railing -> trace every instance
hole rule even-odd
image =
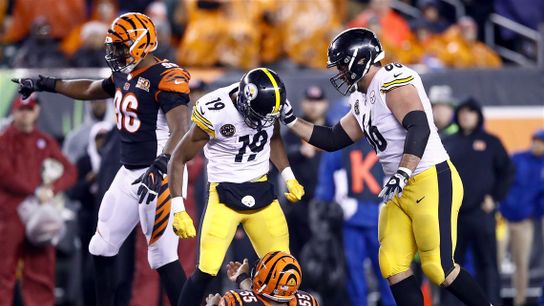
[[[540,67],[544,67],[544,33],[535,30],[523,25],[503,16],[493,13],[490,16],[486,24],[485,31],[485,36],[486,44],[493,48],[502,56],[507,59],[524,66],[531,66],[536,64]],[[507,29],[530,40],[535,42],[537,50],[537,54],[536,61],[520,53],[501,46],[496,45],[495,40],[495,26],[499,26]]]
[[[392,1],[391,6],[395,9],[404,14],[413,18],[418,18],[421,16],[421,12],[418,8],[398,0],[394,0],[396,1]]]

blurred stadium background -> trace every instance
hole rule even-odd
[[[192,76],[193,99],[205,91],[238,81],[244,70],[262,65],[276,70],[286,83],[288,98],[297,109],[307,88],[315,84],[322,89],[326,98],[333,106],[345,103],[345,98],[339,95],[329,83],[330,72],[326,71],[326,52],[329,41],[343,28],[355,26],[368,27],[377,33],[386,51],[386,62],[401,62],[419,71],[433,102],[444,102],[454,105],[472,96],[483,106],[487,130],[499,137],[510,153],[529,148],[533,133],[544,126],[544,0],[246,0],[0,0],[0,124],[5,127],[10,123],[11,106],[16,96],[16,87],[9,79],[41,74],[64,78],[103,78],[111,73],[104,60],[103,38],[108,26],[118,14],[130,11],[144,12],[154,20],[159,33],[159,48],[156,55],[176,62],[189,70]],[[37,126],[62,143],[67,135],[89,122],[90,104],[47,93],[39,93],[38,98],[42,107]],[[77,242],[77,234],[58,249],[56,297],[59,305],[81,305],[81,274],[80,259],[86,247]],[[529,305],[537,305],[544,278],[543,224],[541,220],[534,219],[535,232],[530,269]],[[502,295],[506,305],[510,305],[514,292],[511,285],[512,262],[508,254],[501,263]],[[195,184],[195,215],[201,209],[205,183]],[[504,242],[505,225],[499,221],[497,240]],[[376,293],[370,282],[369,306],[376,302]],[[194,255],[184,262],[187,270],[194,266]],[[244,247],[237,244],[232,253],[242,256]],[[137,305],[128,298],[125,305]]]

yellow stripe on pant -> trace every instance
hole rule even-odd
[[[453,164],[448,160],[432,167],[411,178],[402,193],[401,199],[397,197],[385,204],[380,213],[379,221],[380,259],[380,266],[383,277],[387,278],[408,270],[416,252],[419,252],[423,270],[427,277],[436,284],[440,284],[444,282],[446,276],[453,270],[454,264],[453,256],[455,250],[457,235],[457,219],[463,196],[463,188],[461,180]]]
[[[251,242],[258,256],[261,257],[271,251],[284,251],[289,252],[289,237],[287,223],[283,212],[278,201],[274,200],[271,204],[259,210],[238,211],[234,210],[219,202],[219,198],[216,189],[217,183],[210,183],[208,203],[205,212],[200,231],[200,246],[198,267],[201,271],[216,276],[221,267],[227,250],[234,236],[238,226],[241,223]],[[262,180],[267,180],[265,175]]]

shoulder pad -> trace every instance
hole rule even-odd
[[[380,91],[387,92],[395,88],[403,86],[410,84],[414,81],[416,73],[411,69],[403,65],[396,63],[391,63],[386,65],[381,69],[384,69],[380,83]]]
[[[166,68],[161,74],[158,86],[158,90],[164,91],[175,92],[187,94],[190,92],[189,87],[190,74],[184,69],[180,67],[173,63],[168,62],[159,63]]]

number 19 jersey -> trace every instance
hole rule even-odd
[[[420,161],[413,174],[417,174],[437,164],[450,159],[440,139],[433,121],[431,105],[424,88],[420,77],[416,72],[400,64],[394,63],[381,68],[374,76],[367,90],[366,94],[358,91],[351,94],[349,99],[352,113],[356,118],[367,139],[375,149],[387,179],[397,171],[404,151],[404,147],[407,131],[397,119],[386,104],[386,95],[388,91],[403,86],[414,86],[422,104],[429,124],[430,134],[426,148]]]
[[[270,141],[275,127],[272,126],[258,130],[248,127],[230,96],[237,93],[239,84],[235,83],[229,86],[215,90],[201,97],[194,105],[191,120],[209,135],[210,139],[204,148],[205,156],[208,160],[207,171],[209,182],[226,182],[239,183],[251,181],[261,177],[269,172],[270,168],[269,160],[270,156]]]

